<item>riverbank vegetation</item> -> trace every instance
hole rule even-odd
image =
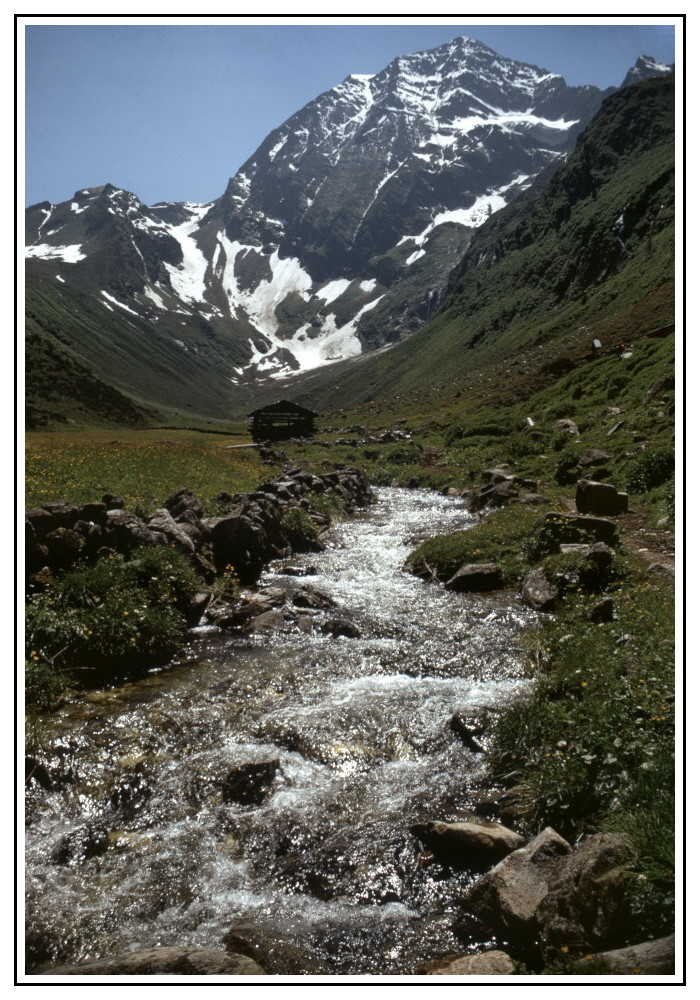
[[[507,586],[518,588],[527,572],[541,565],[557,593],[553,609],[524,640],[535,683],[530,697],[501,716],[489,747],[494,775],[509,788],[523,832],[534,833],[548,824],[572,841],[592,831],[610,830],[629,834],[636,854],[628,873],[627,896],[638,939],[669,932],[673,927],[674,831],[674,620],[672,579],[651,573],[634,552],[645,544],[671,543],[675,519],[673,337],[640,340],[627,358],[617,351],[518,379],[516,364],[507,384],[469,374],[459,385],[444,385],[322,417],[315,440],[275,443],[265,458],[256,450],[230,447],[247,441],[243,427],[227,436],[180,431],[82,431],[30,434],[27,443],[27,507],[63,498],[75,504],[96,501],[105,493],[121,494],[127,507],[144,518],[177,489],[187,485],[203,502],[207,515],[222,514],[220,495],[252,490],[291,464],[319,474],[340,462],[365,467],[373,484],[429,487],[474,496],[482,485],[483,471],[497,466],[531,484],[540,501],[510,504],[486,514],[473,529],[428,540],[410,557],[414,569],[431,568],[427,576],[444,581],[466,563],[497,562]],[[27,702],[42,712],[56,703],[64,686],[94,679],[96,662],[162,664],[181,647],[196,593],[210,587],[236,587],[225,571],[207,584],[185,555],[167,546],[57,572],[36,591],[27,611]],[[613,558],[605,574],[587,573],[581,553],[564,553],[542,519],[546,511],[573,512],[576,479],[584,477],[610,482],[629,493],[631,513],[619,518]],[[337,516],[337,501],[318,496],[307,511],[293,513],[300,533],[314,534],[310,511]],[[608,601],[603,621],[590,613]]]

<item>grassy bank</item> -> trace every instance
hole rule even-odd
[[[563,593],[554,616],[543,617],[538,629],[528,636],[529,656],[538,676],[531,697],[510,709],[498,722],[491,759],[495,776],[510,786],[524,829],[533,834],[549,824],[572,842],[586,833],[608,830],[629,834],[637,854],[629,875],[626,893],[631,913],[631,943],[674,932],[674,824],[675,704],[673,584],[650,574],[631,560],[625,560],[603,593],[590,594],[581,586]],[[613,599],[613,621],[595,625],[587,616],[590,607],[605,597]]]
[[[552,613],[540,616],[539,624],[525,636],[525,651],[536,682],[529,696],[503,713],[497,724],[489,757],[494,777],[509,788],[509,802],[524,832],[533,835],[550,825],[572,843],[589,832],[614,831],[629,835],[636,853],[626,882],[630,944],[674,932],[675,706],[674,588],[672,579],[652,573],[623,540],[616,543],[615,554],[607,566],[591,565],[581,552],[558,552],[557,536],[540,512],[514,506],[495,511],[472,529],[427,540],[408,558],[412,569],[445,580],[465,563],[495,562],[501,565],[506,583],[517,587],[529,570],[541,565],[557,596]]]

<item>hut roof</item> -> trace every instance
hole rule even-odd
[[[306,417],[317,417],[317,413],[298,404],[287,400],[280,400],[272,404],[256,409],[247,415],[251,417],[262,414],[285,414],[296,415]]]

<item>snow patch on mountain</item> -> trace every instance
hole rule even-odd
[[[529,112],[522,114],[505,112],[492,117],[472,116],[453,119],[450,126],[462,134],[467,134],[478,127],[494,126],[506,131],[514,131],[513,126],[522,125],[526,127],[533,127],[538,126],[557,131],[567,131],[577,123],[578,119],[566,120],[562,119],[552,120],[539,117]]]
[[[139,316],[139,313],[134,310],[111,295],[107,291],[101,290],[101,295],[110,302],[122,309],[136,316]]]
[[[362,345],[356,334],[357,327],[363,314],[375,308],[383,297],[383,294],[361,308],[349,322],[341,327],[337,327],[335,313],[327,315],[319,332],[315,337],[309,337],[307,325],[297,331],[290,341],[277,342],[277,346],[283,347],[295,356],[299,368],[294,368],[284,363],[277,371],[270,371],[270,377],[277,379],[283,378],[292,374],[312,370],[332,363],[336,361],[360,355],[362,351]]]
[[[82,252],[82,245],[54,246],[47,244],[40,244],[27,247],[25,250],[25,256],[46,259],[59,259],[69,263],[76,263],[86,258],[86,254]]]
[[[313,281],[296,258],[281,258],[277,249],[266,259],[272,274],[271,278],[264,277],[251,289],[240,286],[236,269],[236,264],[241,253],[245,256],[251,252],[262,256],[261,248],[230,240],[222,230],[216,237],[224,252],[225,262],[221,278],[223,288],[228,298],[232,317],[239,307],[243,308],[253,326],[267,337],[274,337],[279,326],[275,313],[276,307],[291,293],[297,292],[305,301],[309,300]]]
[[[435,228],[446,223],[455,223],[470,228],[478,228],[485,223],[492,214],[502,208],[507,204],[504,194],[512,188],[517,187],[523,190],[530,186],[530,176],[525,174],[520,174],[501,187],[476,198],[473,204],[468,208],[442,211],[436,214],[429,225],[418,236],[404,236],[398,241],[397,246],[412,240],[418,247],[406,260],[406,265],[410,266],[423,256],[425,252],[423,248],[429,236]]]
[[[143,292],[144,296],[152,301],[156,307],[162,310],[167,311],[169,307],[158,292],[150,285],[146,285]]]
[[[184,302],[200,302],[204,300],[206,289],[205,277],[208,265],[207,259],[196,243],[192,235],[197,229],[201,219],[208,211],[211,205],[194,205],[188,202],[185,206],[191,213],[190,219],[184,223],[170,229],[170,233],[180,244],[183,256],[183,262],[176,267],[166,262],[164,264],[170,276],[170,282],[174,291]]]
[[[324,301],[326,305],[333,301],[345,292],[352,282],[348,279],[341,278],[329,282],[315,293],[315,297]]]

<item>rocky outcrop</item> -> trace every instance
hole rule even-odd
[[[204,504],[188,488],[179,489],[145,520],[124,508],[122,499],[107,493],[101,502],[73,506],[64,501],[52,501],[26,512],[26,561],[29,580],[34,583],[39,571],[57,572],[80,562],[90,562],[106,552],[127,554],[137,547],[171,544],[190,555],[204,575],[213,578],[215,571],[234,567],[242,584],[255,583],[267,562],[301,550],[308,550],[298,530],[298,518],[284,518],[292,511],[301,512],[311,528],[316,548],[323,548],[317,540],[318,531],[329,524],[329,517],[312,511],[309,496],[320,495],[339,498],[342,509],[348,512],[354,507],[366,505],[371,499],[370,485],[364,470],[340,465],[333,471],[317,476],[298,467],[286,470],[277,480],[265,483],[251,494],[226,495],[231,508],[223,516],[204,518]]]
[[[138,951],[122,953],[114,956],[70,966],[57,967],[49,970],[39,970],[37,974],[77,976],[112,976],[147,975],[151,976],[164,975],[180,976],[184,975],[251,976],[268,975],[261,966],[247,956],[212,950],[183,947],[156,947]]]
[[[604,516],[614,516],[628,511],[628,493],[618,492],[615,486],[584,479],[578,480],[575,500],[577,509],[580,513]]]

